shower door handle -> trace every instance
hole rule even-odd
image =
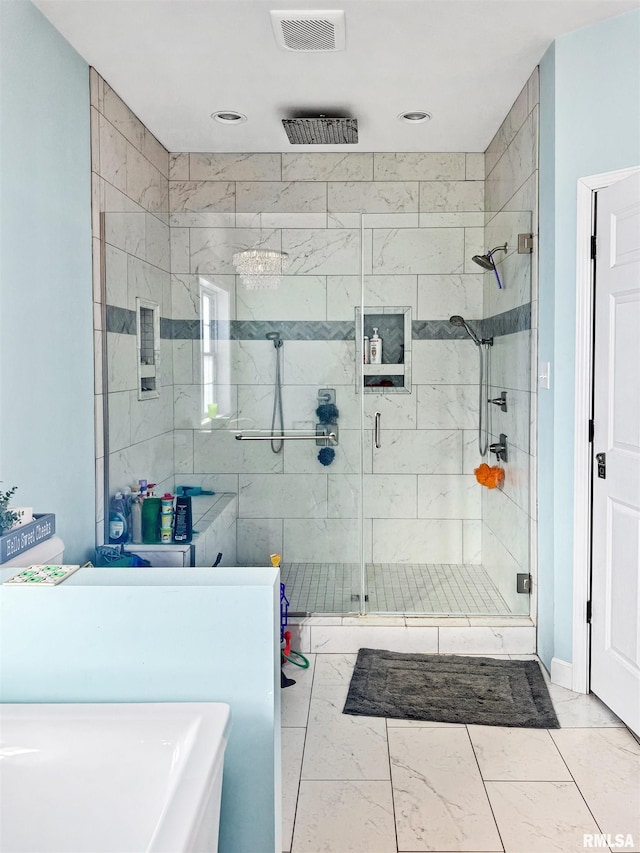
[[[375,446],[378,450],[381,446],[381,412],[376,412],[374,418],[374,440]]]

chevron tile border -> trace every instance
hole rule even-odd
[[[268,332],[278,330],[284,340],[311,341],[349,341],[355,339],[355,323],[351,321],[243,321],[233,320],[219,322],[217,328],[211,330],[218,339],[243,340],[263,340]],[[499,337],[531,328],[531,302],[483,320],[469,319],[469,323],[481,332],[483,337]],[[367,315],[367,324],[377,325],[384,342],[386,357],[393,361],[400,358],[403,343],[402,316],[395,314],[374,315]],[[448,320],[413,320],[412,325],[412,340],[445,340],[466,339],[466,334],[462,328],[452,326]],[[185,320],[161,318],[161,338],[172,340],[198,340],[201,334],[201,324],[199,320]],[[135,311],[108,304],[106,315],[108,332],[136,335]]]

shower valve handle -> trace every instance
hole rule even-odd
[[[489,402],[492,404],[500,407],[503,412],[507,412],[507,391],[502,391],[499,397],[492,399],[490,397]]]

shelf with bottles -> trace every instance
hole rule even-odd
[[[362,373],[358,372],[357,386],[362,385],[365,393],[411,393],[411,357],[412,329],[411,306],[364,306],[364,324],[361,320],[360,309],[356,307],[356,327],[359,344],[357,348],[358,358],[364,362],[364,348],[363,337],[367,335],[370,343],[376,329],[381,342],[381,363],[367,363],[362,363]]]

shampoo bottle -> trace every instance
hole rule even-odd
[[[374,327],[373,334],[370,339],[370,364],[382,364],[382,340],[378,335],[378,331],[377,327]]]
[[[177,543],[187,543],[191,542],[192,536],[192,500],[190,496],[183,495],[176,498],[176,502],[174,518],[174,531],[173,540]]]

